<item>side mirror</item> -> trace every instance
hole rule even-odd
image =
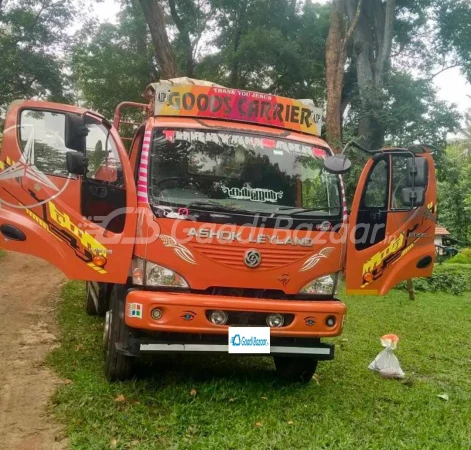
[[[428,164],[426,159],[422,157],[407,158],[406,167],[406,186],[402,190],[402,203],[406,206],[412,207],[421,206],[425,203],[425,192],[428,182]]]
[[[406,184],[409,187],[426,187],[428,183],[428,167],[427,160],[422,157],[417,157],[413,158],[407,158]]]
[[[338,155],[330,156],[326,157],[324,161],[324,167],[327,172],[334,174],[343,174],[349,171],[351,167],[351,161],[343,154],[336,154]]]
[[[66,167],[68,172],[75,175],[85,175],[88,170],[88,160],[83,153],[76,151],[70,151],[66,153]]]
[[[65,147],[71,150],[75,150],[78,152],[85,153],[86,149],[86,138],[89,132],[88,128],[86,127],[85,118],[77,114],[71,113],[67,113],[65,121]]]
[[[425,187],[416,187],[413,189],[409,187],[402,188],[402,202],[404,206],[414,207],[423,205],[425,201]]]

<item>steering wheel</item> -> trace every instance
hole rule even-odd
[[[108,197],[109,191],[107,186],[95,184],[89,184],[88,188],[88,192],[94,197],[100,199],[104,199]]]

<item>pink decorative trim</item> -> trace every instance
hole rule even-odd
[[[148,203],[148,178],[147,176],[148,172],[149,154],[152,131],[151,130],[147,130],[144,135],[143,144],[140,163],[139,168],[139,177],[137,189],[138,193],[138,201],[141,202]]]
[[[340,177],[341,192],[342,200],[343,222],[346,223],[348,219],[348,212],[346,198],[345,188],[343,180],[341,176]]]

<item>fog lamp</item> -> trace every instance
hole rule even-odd
[[[271,314],[267,316],[266,321],[267,325],[272,328],[275,328],[282,327],[284,323],[284,319],[283,315],[279,314]]]
[[[157,308],[156,308],[151,311],[151,315],[154,320],[157,320],[161,318],[163,313],[161,309]]]
[[[336,324],[336,320],[335,316],[328,316],[325,321],[325,324],[329,327],[334,327]]]
[[[210,315],[210,320],[213,324],[218,325],[225,325],[228,319],[228,315],[225,311],[217,310],[213,311]]]

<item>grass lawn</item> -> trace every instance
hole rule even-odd
[[[6,254],[4,250],[0,249],[0,258],[4,256],[6,255],[4,254]]]
[[[271,358],[184,356],[145,361],[140,364],[138,381],[110,384],[104,379],[102,363],[102,320],[84,315],[84,285],[70,282],[65,288],[59,317],[63,344],[50,355],[49,364],[67,381],[54,396],[52,408],[55,415],[66,425],[72,449],[306,449],[448,449],[471,448],[471,293],[456,297],[445,294],[417,294],[417,301],[408,301],[406,293],[396,291],[384,298],[364,297],[345,298],[349,311],[344,335],[336,339],[337,352],[335,361],[321,363],[318,368],[319,382],[313,380],[309,385],[283,384],[275,379]],[[384,379],[366,368],[381,349],[378,337],[390,332],[398,334],[401,339],[396,353],[407,377],[402,381]],[[441,400],[438,395],[449,394],[449,401]]]

